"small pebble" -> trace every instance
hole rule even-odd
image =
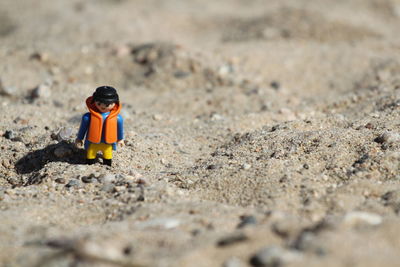
[[[80,181],[76,179],[71,179],[66,185],[67,188],[74,187],[80,187],[81,185]]]
[[[242,165],[242,169],[247,170],[251,169],[252,166],[249,164],[246,163]]]
[[[400,208],[400,190],[397,190],[393,191],[389,191],[387,192],[383,195],[381,197],[385,204],[386,205],[392,206]]]
[[[138,179],[142,177],[142,174],[137,171],[133,169],[129,171],[129,174],[135,178]]]
[[[67,181],[63,178],[59,178],[55,179],[55,182],[61,184],[65,184],[66,182]]]
[[[345,225],[350,226],[357,226],[368,225],[375,226],[381,224],[383,220],[381,216],[377,214],[367,212],[357,211],[354,211],[347,213],[344,218],[344,221]]]
[[[138,226],[140,228],[157,228],[172,229],[177,227],[181,224],[180,220],[173,218],[157,218],[155,219],[154,219],[139,223]]]
[[[6,130],[4,134],[4,137],[7,139],[12,140],[16,138],[16,136],[15,132],[10,130]]]
[[[286,250],[280,247],[274,246],[270,246],[262,249],[255,254],[250,258],[250,265],[258,267],[277,267],[282,266],[287,263],[299,259],[300,255],[299,253]]]
[[[105,183],[101,189],[101,190],[105,192],[110,193],[114,192],[114,188],[115,186],[111,183]]]
[[[391,132],[386,132],[382,134],[373,140],[376,142],[381,144],[388,143],[386,144],[399,143],[400,141],[400,135],[399,133]]]
[[[159,114],[155,114],[152,116],[153,120],[158,121],[162,120],[163,118],[163,116]]]
[[[218,169],[218,166],[213,164],[207,166],[207,170],[213,170]]]
[[[228,74],[233,72],[233,66],[229,64],[227,64],[220,66],[218,69],[218,74],[221,76],[226,76]]]
[[[243,233],[235,233],[228,236],[224,237],[219,240],[218,239],[217,245],[221,247],[230,245],[248,240],[248,237]]]
[[[140,178],[136,180],[136,183],[139,185],[143,185],[144,186],[149,184],[147,180],[143,178]]]
[[[235,257],[233,257],[228,259],[223,263],[223,265],[221,266],[226,267],[244,267],[245,265],[241,260]]]
[[[57,140],[60,141],[66,141],[70,139],[73,135],[74,132],[72,128],[68,127],[62,127],[57,134]]]
[[[241,221],[238,225],[237,228],[242,228],[249,225],[255,225],[257,222],[256,218],[254,216],[250,215],[251,216],[241,216]]]
[[[131,51],[130,47],[128,45],[122,44],[123,45],[118,45],[113,48],[112,53],[114,55],[121,58],[129,55]]]
[[[14,87],[6,86],[2,86],[0,83],[0,95],[7,96],[15,96],[17,93],[17,89]]]
[[[5,191],[4,193],[5,190],[1,188],[0,189],[0,201],[4,200],[5,196]]]
[[[190,74],[190,72],[182,71],[177,71],[174,73],[174,77],[180,79],[188,77]]]
[[[121,192],[126,190],[126,187],[124,186],[115,186],[114,189],[115,192]]]
[[[51,93],[51,82],[46,82],[42,84],[41,84],[37,87],[31,92],[31,98],[33,99],[42,98],[46,98],[50,97]]]
[[[103,175],[99,177],[99,181],[106,184],[115,182],[116,180],[116,176],[113,174],[106,174],[104,175]]]
[[[7,169],[11,169],[12,167],[12,165],[9,159],[3,159],[2,162],[2,166],[3,166]]]
[[[281,87],[279,82],[276,81],[272,81],[270,84],[271,88],[272,88],[276,90],[280,89],[280,87]]]
[[[220,121],[224,119],[225,118],[221,115],[216,113],[213,113],[211,116],[211,121]]]
[[[41,62],[47,62],[49,59],[49,55],[47,53],[43,52],[37,52],[33,53],[30,57],[30,59],[37,60]]]
[[[89,176],[84,176],[81,178],[82,182],[87,183],[91,183],[95,181],[95,177],[94,174],[90,174]]]

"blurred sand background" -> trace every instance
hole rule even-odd
[[[2,108],[0,124],[0,266],[398,266],[400,261],[400,164],[400,124],[398,119],[400,111],[400,0],[222,0],[216,1],[182,0],[0,0],[0,104]],[[86,113],[85,100],[99,85],[111,85],[119,90],[125,124],[126,146],[117,150],[112,168],[97,164],[89,166],[84,164],[84,151],[73,146],[82,114]]]

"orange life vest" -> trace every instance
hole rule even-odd
[[[87,140],[93,143],[100,143],[101,141],[103,127],[105,127],[105,134],[104,139],[106,143],[111,144],[117,142],[117,117],[121,109],[121,105],[117,102],[114,108],[110,112],[105,121],[103,121],[103,117],[96,107],[92,100],[93,96],[86,98],[86,104],[91,114],[90,119],[90,123],[88,133]]]

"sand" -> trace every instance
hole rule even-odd
[[[204,1],[196,0],[112,0],[66,1],[2,0],[0,4],[0,105],[2,109],[0,124],[0,266],[386,266],[398,266],[400,261],[400,217],[400,125],[398,121],[400,110],[400,0],[289,0],[281,1],[239,0]],[[85,100],[101,84],[117,88],[123,107],[121,114],[125,120],[125,145],[114,152],[113,167],[103,166],[101,156],[95,165],[85,165],[85,150],[73,146],[81,117],[87,111]]]

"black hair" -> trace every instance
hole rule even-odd
[[[93,94],[93,98],[92,103],[97,102],[99,102],[108,105],[119,102],[119,97],[117,93],[116,89],[110,86],[101,86],[100,88],[99,86]]]

